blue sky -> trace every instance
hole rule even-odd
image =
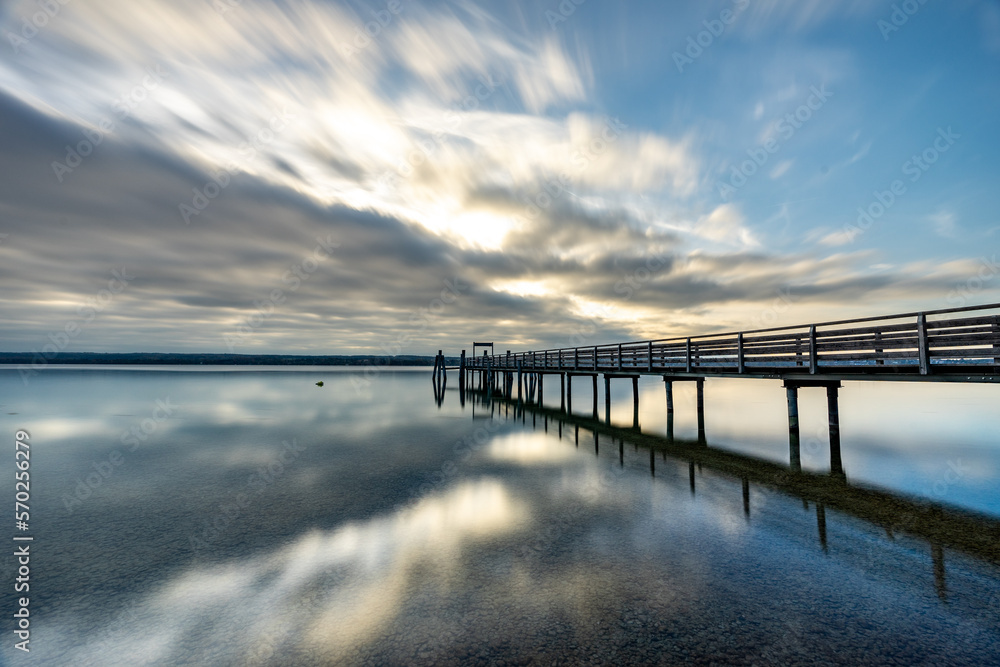
[[[455,351],[485,336],[512,350],[657,337],[1000,301],[997,275],[1000,72],[1000,2],[841,2],[757,0],[690,3],[554,2],[258,2],[231,0],[133,3],[129,2],[7,2],[0,9],[0,275],[4,282],[0,348],[17,351],[165,351],[338,353]]]

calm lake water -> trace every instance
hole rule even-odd
[[[650,450],[503,405],[459,400],[454,374],[438,407],[427,369],[384,371],[365,383],[351,369],[55,369],[23,382],[15,370],[0,370],[0,421],[10,444],[18,428],[31,433],[31,654],[16,651],[7,611],[0,657],[11,665],[260,665],[783,664],[1000,665],[1000,567],[979,555],[873,524],[847,511],[825,508],[772,486],[754,483],[656,452],[652,471]],[[967,509],[988,529],[1000,520],[1000,387],[849,383],[840,391],[843,460],[849,482]],[[784,392],[778,381],[709,380],[705,386],[708,445],[772,462],[788,463]],[[803,468],[821,472],[829,467],[823,390],[800,390]],[[653,378],[641,381],[641,431],[663,435],[666,423],[663,383]],[[694,387],[677,383],[675,436],[696,437]],[[631,386],[612,381],[614,424],[632,423]],[[3,558],[3,610],[14,609],[15,561]],[[574,413],[590,413],[590,382],[574,380]],[[2,461],[4,497],[13,502],[13,447]],[[559,407],[558,379],[548,378],[544,402]]]

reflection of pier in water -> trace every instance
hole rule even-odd
[[[498,391],[493,394],[461,387],[458,394],[482,410],[479,415],[521,420],[525,425],[530,417],[532,428],[542,428],[547,432],[552,421],[561,439],[565,430],[571,429],[576,447],[580,446],[582,430],[590,432],[595,453],[599,455],[602,438],[612,445],[617,441],[620,465],[624,466],[626,440],[638,451],[641,447],[649,450],[649,474],[656,476],[656,454],[660,453],[663,460],[686,462],[691,493],[696,494],[698,474],[703,467],[741,481],[744,515],[750,518],[752,484],[767,487],[801,499],[806,510],[811,502],[815,508],[818,542],[825,553],[829,550],[826,510],[833,509],[881,528],[891,541],[900,533],[928,543],[932,562],[936,594],[946,600],[945,548],[953,550],[1000,567],[1000,519],[979,513],[906,496],[885,490],[848,484],[842,470],[819,473],[709,446],[704,439],[681,439],[644,433],[637,429],[614,426],[597,419],[508,398]]]

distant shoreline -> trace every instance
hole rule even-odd
[[[95,353],[85,352],[56,354],[48,358],[38,352],[0,352],[0,365],[29,365],[36,368],[52,365],[170,365],[297,366],[434,366],[434,356],[403,355],[392,356],[364,355],[269,355],[235,354],[165,353]],[[449,363],[458,362],[448,358]]]

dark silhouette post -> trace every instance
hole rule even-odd
[[[841,455],[838,397],[839,382],[827,385],[828,420],[829,420],[831,474],[840,477],[845,477]]]
[[[605,421],[608,425],[611,422],[610,417],[611,404],[610,383],[610,378],[607,373],[604,377],[605,393],[605,397],[606,417]]]
[[[666,392],[667,420],[667,432],[666,437],[671,440],[673,440],[674,405],[673,400],[672,381],[664,377],[665,388]]]
[[[704,378],[699,378],[696,380],[697,390],[697,409],[698,431],[698,439],[700,443],[706,443],[704,408]]]
[[[791,469],[797,472],[801,472],[800,447],[800,436],[798,410],[798,398],[797,386],[793,384],[786,384],[786,392],[788,411],[789,443],[789,452]]]
[[[639,429],[639,405],[638,382],[638,375],[631,378],[632,382],[633,398],[633,428]]]

